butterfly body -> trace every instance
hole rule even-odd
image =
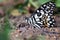
[[[35,27],[40,28],[45,26],[46,23],[47,27],[53,27],[55,23],[54,22],[53,14],[55,7],[55,6],[54,2],[50,2],[52,1],[48,2],[42,5],[36,10],[34,12],[30,17],[31,18],[26,18],[26,22],[33,25]]]

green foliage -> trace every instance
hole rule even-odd
[[[37,1],[41,3],[39,4],[43,4],[51,0],[39,0]]]
[[[60,7],[60,0],[56,0],[55,3],[56,1],[56,6],[59,7]]]
[[[0,2],[3,2],[3,0],[0,0]]]
[[[4,31],[0,32],[0,40],[10,40],[7,38],[9,38],[8,34],[11,28],[10,29],[10,24],[8,18],[8,16],[6,14],[4,21],[4,25],[2,29]]]
[[[14,7],[18,9],[20,13],[27,12],[25,8],[24,7],[28,5],[29,0],[25,0],[25,3],[23,4],[19,4]]]
[[[10,30],[10,24],[9,24],[7,19],[5,19],[5,24],[2,32],[0,32],[0,40],[10,40],[8,38],[8,34]]]
[[[37,8],[41,5],[49,1],[54,1],[57,7],[60,7],[60,0],[29,0],[30,3],[36,8]]]
[[[36,8],[36,9],[43,4],[50,1],[54,1],[56,5],[56,7],[60,7],[60,0],[25,0],[25,3],[23,4],[19,4],[15,6],[16,9],[17,7],[20,13],[21,13],[25,12],[23,13],[27,13],[27,11],[24,7],[28,5],[29,4]]]
[[[51,0],[29,0],[30,4],[31,4],[36,8],[37,8],[41,5]]]
[[[49,1],[54,1],[57,7],[60,7],[60,0],[29,0],[30,3],[36,8],[37,8],[41,5]]]

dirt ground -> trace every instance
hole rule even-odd
[[[16,26],[12,27],[15,29],[11,30],[10,34],[10,38],[12,38],[9,40],[35,40],[36,37],[36,40],[37,40],[38,37],[40,38],[38,40],[60,40],[60,16],[58,15],[59,16],[55,16],[56,23],[55,27],[51,28],[40,28],[42,29],[33,28],[33,26],[32,25],[28,25],[25,21],[24,19],[23,21],[24,17],[23,16],[17,17],[14,18],[14,17],[9,20]],[[45,36],[43,37],[41,39],[41,36]],[[13,19],[13,20],[12,21],[12,19]],[[17,21],[18,21],[18,22],[17,23]]]

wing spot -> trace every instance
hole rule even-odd
[[[36,11],[39,12],[39,10]]]

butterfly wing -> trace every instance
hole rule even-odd
[[[35,11],[34,12],[31,16],[30,19],[29,17],[27,23],[28,21],[30,25],[30,23],[36,27],[40,28],[44,26],[44,22],[47,21],[47,23],[46,23],[48,27],[50,27],[52,23],[53,26],[53,21],[52,20],[55,20],[51,17],[53,16],[53,12],[55,8],[55,6],[54,2],[52,2],[50,1],[42,5]],[[46,19],[44,18],[47,17]],[[48,20],[49,18],[50,20]]]

